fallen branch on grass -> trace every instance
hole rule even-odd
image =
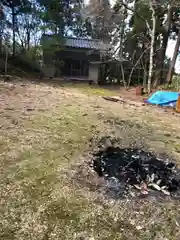
[[[122,102],[120,103],[128,104],[134,106],[138,106],[138,107],[146,105],[144,103],[138,102],[133,101],[121,98],[122,97],[115,96],[113,97],[102,97],[106,100],[116,102]]]

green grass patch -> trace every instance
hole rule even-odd
[[[108,89],[108,85],[107,87],[104,87],[96,85],[90,85],[87,83],[66,83],[62,85],[66,88],[81,90],[80,91],[88,95],[105,96],[112,96],[117,95],[117,90],[114,89],[110,87]]]

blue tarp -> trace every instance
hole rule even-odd
[[[148,100],[145,101],[148,103],[157,105],[166,106],[171,106],[171,107],[175,106],[176,102],[178,98],[179,94],[178,92],[172,92],[162,91],[158,91],[153,94],[152,95]]]

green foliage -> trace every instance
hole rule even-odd
[[[179,75],[175,75],[174,77],[173,75],[172,83],[170,85],[168,84],[163,85],[161,88],[163,89],[176,91],[180,91],[180,76]]]
[[[135,8],[136,14],[133,15],[131,21],[131,25],[129,25],[133,27],[134,34],[135,33],[141,33],[146,31],[146,24],[145,20],[146,21],[150,22],[151,18],[151,13],[148,5],[142,4],[142,2],[138,2],[138,0],[136,4],[135,3]]]
[[[51,30],[53,33],[58,34],[62,36],[67,33],[67,29],[75,30],[77,31],[78,30],[80,25],[81,25],[80,11],[80,2],[82,1],[74,0],[53,0],[49,1],[45,0],[37,0],[37,1],[44,10],[42,11],[41,11],[39,15],[44,24],[44,28],[48,30]]]
[[[63,16],[62,11],[63,13],[63,8],[62,1],[53,0],[51,1],[42,0],[38,0],[39,4],[43,7],[44,7],[44,11],[41,11],[40,13],[40,17],[42,20],[46,25],[46,27],[50,29],[55,32],[62,32],[64,27]]]
[[[11,63],[17,68],[19,68],[23,69],[24,72],[40,72],[40,66],[37,60],[36,62],[35,59],[31,58],[33,57],[29,55],[31,54],[25,53],[20,54],[22,55],[15,56],[15,57],[11,59]]]
[[[41,44],[43,51],[45,57],[46,55],[46,58],[53,59],[55,58],[55,54],[56,52],[61,50],[63,46],[63,42],[64,42],[62,37],[57,35],[53,35],[49,36],[48,35],[44,35],[41,40]]]
[[[114,11],[111,8],[109,0],[95,1],[97,0],[90,0],[88,6],[84,9],[85,13],[85,24],[87,32],[88,35],[93,37],[94,38],[101,39],[106,42],[111,40],[111,34],[113,30],[117,27],[116,25],[118,17],[118,13]]]

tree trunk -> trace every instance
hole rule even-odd
[[[15,9],[12,5],[12,26],[13,30],[12,28],[13,32],[13,56],[15,56],[15,44],[16,46],[15,37]]]
[[[173,9],[172,6],[169,5],[168,9],[167,24],[165,28],[164,37],[163,35],[162,51],[161,61],[161,65],[160,68],[161,66],[160,81],[164,80],[163,79],[164,71],[164,63],[166,51],[168,42],[169,36],[172,20],[173,13]]]
[[[106,83],[107,69],[107,64],[106,63],[102,63],[100,69],[99,84],[100,85],[105,85]]]
[[[120,58],[120,64],[122,79],[124,87],[127,88],[127,84],[125,78],[124,70],[123,65],[121,60],[123,57],[123,48],[122,50],[123,42],[124,35],[125,23],[125,14],[123,14],[122,22],[121,26],[120,35],[120,44],[119,42],[120,48],[119,54]]]
[[[143,78],[143,88],[146,89],[147,89],[147,76],[146,71],[144,71]]]
[[[0,3],[0,54],[2,51],[2,41],[4,29],[4,22],[5,18],[3,10],[3,8]]]
[[[124,70],[122,62],[120,62],[121,73],[122,77],[123,84],[125,89],[127,89],[127,84],[125,80],[125,77]]]
[[[158,55],[157,64],[157,71],[156,78],[154,84],[154,86],[157,86],[158,84],[163,82],[164,70],[164,65],[165,55],[167,47],[169,35],[172,21],[173,12],[173,8],[170,4],[168,7],[167,21],[164,27],[163,34],[163,36],[162,45]]]
[[[5,55],[6,53],[5,62],[5,67],[4,71],[5,75],[7,75],[7,71],[8,57],[8,51],[7,46],[5,51],[6,51]]]
[[[141,61],[141,63],[143,71],[143,88],[146,89],[147,89],[147,75],[148,71],[147,67],[148,69],[147,58],[147,54],[145,53],[142,58]],[[142,51],[145,51],[145,45],[143,42]]]
[[[172,82],[172,77],[174,72],[174,68],[176,63],[176,60],[178,55],[180,44],[180,30],[179,30],[177,39],[174,51],[173,57],[170,64],[169,70],[167,76],[167,80],[168,84],[171,84]]]
[[[154,56],[154,49],[155,41],[156,25],[156,15],[154,7],[152,1],[150,0],[150,6],[152,13],[152,30],[150,34],[151,34],[151,38],[150,55],[149,67],[148,82],[148,87],[147,85],[148,91],[148,95],[151,91],[152,81],[153,76],[153,72]]]
[[[27,50],[31,49],[30,48],[30,36],[31,38],[30,34],[30,30],[28,30],[27,33]]]
[[[0,53],[2,53],[2,35],[0,33]]]
[[[143,62],[143,58],[141,62],[142,62],[143,74],[143,88],[146,89],[147,89],[147,76],[148,68],[147,70],[148,65],[146,60],[145,59],[144,57],[144,64]]]

